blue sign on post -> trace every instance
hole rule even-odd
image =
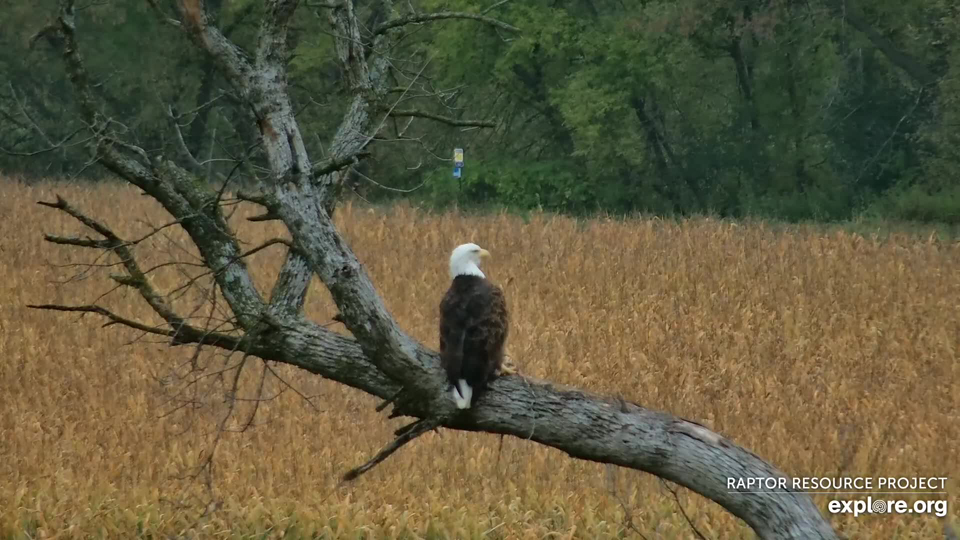
[[[454,148],[454,169],[453,174],[454,178],[461,178],[462,174],[462,170],[464,166],[464,153],[462,148]]]

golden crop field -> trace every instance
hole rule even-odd
[[[676,499],[654,476],[570,459],[564,453],[522,440],[444,430],[420,438],[353,483],[338,486],[341,473],[371,457],[402,423],[374,411],[377,399],[284,365],[266,373],[263,402],[245,433],[225,433],[217,448],[212,476],[193,477],[225,411],[223,393],[233,371],[204,379],[188,407],[170,399],[173,373],[192,361],[193,348],[174,347],[96,318],[27,309],[27,303],[89,304],[116,285],[107,277],[115,268],[70,266],[84,262],[112,263],[93,251],[45,244],[42,234],[87,235],[73,219],[34,203],[60,196],[130,240],[169,220],[152,200],[127,187],[46,184],[29,187],[7,181],[0,193],[0,538],[179,537],[220,538],[640,538],[694,538],[677,502],[707,539],[753,538],[752,532],[713,503],[681,488]],[[436,348],[437,306],[448,284],[447,254],[459,242],[475,241],[493,252],[485,271],[506,290],[513,318],[508,348],[523,373],[627,399],[703,423],[796,476],[948,476],[949,517],[956,527],[960,496],[960,246],[923,236],[893,235],[882,240],[833,229],[702,220],[674,221],[432,214],[406,206],[374,210],[346,204],[336,219],[404,330]],[[852,517],[826,514],[827,496],[814,498],[837,529],[850,538],[943,538],[943,519],[917,515]],[[192,261],[192,250],[178,251],[175,226],[137,248],[145,267],[173,258]],[[280,225],[247,222],[259,209],[242,206],[231,220],[249,247],[281,234]],[[282,261],[282,245],[255,254],[249,262],[256,279],[267,291]],[[123,315],[155,322],[137,294],[120,288],[101,301]],[[310,319],[326,323],[336,313],[325,290],[316,282],[305,307]],[[154,286],[170,293],[187,278],[172,267],[162,267],[153,279]],[[242,391],[252,395],[265,371],[258,359],[244,364]],[[193,360],[211,371],[240,361],[210,351]],[[229,426],[244,425],[255,401],[240,403]]]

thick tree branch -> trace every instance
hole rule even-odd
[[[269,310],[273,316],[294,315],[301,312],[305,302],[307,290],[313,278],[313,272],[307,259],[294,249],[290,249],[287,253],[285,260],[271,293]],[[280,218],[270,212],[262,217],[274,219]]]
[[[198,46],[207,51],[227,77],[233,81],[244,81],[249,79],[253,70],[253,66],[247,54],[223,35],[219,30],[210,24],[204,0],[180,0],[177,5],[182,21],[182,27]]]
[[[713,500],[748,523],[761,538],[835,538],[834,533],[822,518],[808,495],[787,490],[773,493],[749,493],[726,490],[727,478],[786,476],[756,456],[700,425],[662,413],[648,410],[635,405],[592,396],[579,390],[517,377],[507,377],[499,380],[471,413],[462,427],[456,423],[452,426],[524,437],[562,450],[574,457],[624,466],[648,472],[684,486]]]
[[[520,29],[512,25],[505,23],[494,18],[483,15],[466,12],[443,11],[443,12],[413,14],[386,21],[375,28],[374,33],[376,35],[382,34],[392,29],[411,24],[417,24],[439,20],[460,19],[474,20],[506,31],[515,32],[520,32]]]
[[[285,66],[287,47],[287,34],[289,22],[299,4],[299,0],[267,0],[266,5],[266,14],[263,19],[259,33],[257,50],[256,65],[263,67]],[[273,75],[286,77],[285,69]]]

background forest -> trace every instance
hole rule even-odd
[[[466,21],[439,21],[412,31],[391,56],[394,89],[384,107],[393,109],[351,181],[355,193],[374,202],[405,196],[435,205],[500,206],[571,212],[746,215],[789,219],[850,219],[864,214],[899,219],[960,223],[960,6],[951,0],[648,0],[422,0],[397,7],[401,12],[449,9],[485,13],[521,28],[520,34]],[[213,66],[145,1],[93,1],[78,13],[81,45],[111,115],[144,148],[171,156],[189,150],[211,175],[251,179],[262,171],[251,116]],[[57,11],[54,1],[0,0],[0,172],[29,178],[104,175],[84,145],[89,134],[78,116],[62,65],[45,46],[31,47],[31,38]],[[314,156],[329,143],[350,98],[337,65],[328,23],[304,5],[292,29],[291,83],[300,121]],[[263,3],[256,0],[208,0],[208,7],[228,36],[251,49]],[[452,150],[465,148],[466,165],[462,182],[452,178]],[[370,30],[384,18],[358,1]],[[489,122],[493,127],[451,125]]]

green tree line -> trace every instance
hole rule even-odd
[[[520,28],[519,34],[467,20],[437,21],[411,26],[400,50],[388,51],[393,90],[383,101],[381,130],[371,134],[370,157],[354,168],[350,189],[370,201],[408,196],[440,206],[449,204],[535,208],[566,212],[750,215],[788,219],[846,219],[865,212],[901,219],[960,222],[960,6],[951,0],[424,0],[396,4],[403,13],[451,10],[483,13]],[[264,172],[248,110],[206,58],[199,56],[155,2],[114,0],[89,3],[78,15],[79,36],[98,90],[111,109],[105,113],[156,155],[191,155],[212,179],[251,179]],[[55,1],[0,1],[0,142],[0,171],[28,177],[102,175],[83,143],[92,136],[78,118],[61,63],[35,35],[56,10]],[[301,5],[291,36],[290,80],[302,125],[317,150],[329,143],[349,102],[324,8]],[[262,4],[255,0],[210,0],[210,16],[232,38],[252,48]],[[355,0],[370,34],[385,16]],[[466,166],[459,181],[452,176],[453,147],[465,148]]]

